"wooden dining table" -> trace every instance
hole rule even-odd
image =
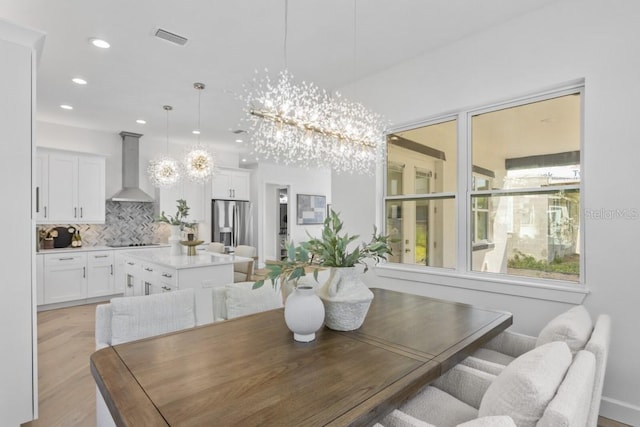
[[[101,349],[91,356],[91,371],[117,426],[321,426],[372,425],[461,360],[512,324],[511,313],[382,289],[373,289],[374,299],[364,323],[357,331],[339,332],[322,327],[314,342],[296,343],[284,322],[283,308]]]

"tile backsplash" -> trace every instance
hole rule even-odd
[[[40,227],[47,228],[58,226],[73,226],[79,228],[84,246],[121,245],[132,243],[166,243],[170,233],[169,227],[163,223],[154,222],[155,203],[123,202],[106,201],[105,224],[74,224],[44,225]]]

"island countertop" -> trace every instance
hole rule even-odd
[[[170,255],[170,248],[162,250],[139,250],[127,252],[126,256],[132,258],[152,263],[174,269],[185,269],[206,267],[231,264],[241,262],[247,262],[253,259],[239,256],[202,251],[193,256],[183,255]]]

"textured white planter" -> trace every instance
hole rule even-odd
[[[286,299],[284,310],[285,320],[288,327],[294,334],[294,340],[301,342],[309,342],[315,340],[315,332],[320,329],[323,323],[325,314],[323,303],[317,295],[313,287],[309,286],[298,286]]]
[[[170,256],[177,256],[182,255],[182,247],[180,243],[181,237],[180,225],[170,225],[171,234],[167,241],[170,245]]]
[[[319,291],[319,295],[325,307],[325,325],[331,329],[341,331],[351,331],[359,328],[363,323],[374,296],[373,294],[361,279],[361,273],[354,267],[346,267],[338,268],[332,267],[330,276],[328,280]]]

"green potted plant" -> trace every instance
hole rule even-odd
[[[156,222],[166,223],[173,226],[178,226],[181,231],[186,227],[191,228],[195,227],[195,223],[191,223],[186,220],[189,214],[189,208],[185,199],[177,199],[177,211],[175,215],[176,216],[166,215],[163,210],[160,215],[156,218]]]
[[[279,279],[284,282],[291,282],[295,283],[311,269],[317,281],[318,270],[323,267],[331,269],[328,281],[318,290],[318,294],[323,301],[325,308],[325,323],[329,328],[337,330],[353,330],[361,327],[374,295],[361,280],[360,272],[355,269],[356,264],[363,264],[365,273],[368,269],[367,259],[378,263],[392,254],[389,236],[378,234],[375,225],[371,240],[354,247],[349,246],[360,237],[356,235],[342,234],[343,224],[338,213],[332,210],[324,222],[321,236],[317,238],[310,236],[310,240],[302,243],[296,248],[293,244],[287,245],[287,259],[266,266],[269,271],[265,279],[256,281],[254,288],[261,287],[266,279],[270,279],[274,284]]]
[[[170,243],[170,255],[182,255],[182,248],[180,244],[181,239],[181,232],[186,227],[193,229],[195,227],[195,223],[191,223],[186,220],[188,216],[190,207],[189,208],[185,199],[177,199],[177,211],[175,215],[176,216],[166,215],[164,211],[156,218],[156,222],[167,223],[171,229],[171,234],[167,241]]]

